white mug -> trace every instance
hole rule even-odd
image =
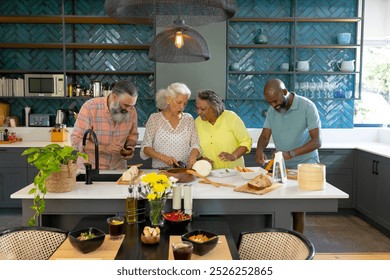
[[[281,71],[289,71],[289,63],[282,63],[280,67]]]

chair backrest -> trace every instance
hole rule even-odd
[[[314,246],[304,235],[292,230],[276,228],[268,228],[253,232],[242,232],[239,237],[238,244],[238,252],[241,260],[309,260],[313,259],[315,252]]]
[[[19,227],[8,229],[0,233],[0,259],[30,260],[47,260],[67,238],[67,232],[59,229],[46,227]]]

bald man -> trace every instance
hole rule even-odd
[[[275,145],[276,151],[282,151],[287,168],[296,169],[298,164],[303,163],[319,163],[318,148],[322,147],[320,135],[321,124],[317,108],[313,102],[308,99],[287,90],[284,83],[278,79],[272,79],[267,82],[264,88],[264,95],[265,99],[270,106],[268,110],[262,132],[258,140],[256,152],[256,161],[263,166],[267,160],[267,156],[264,152],[269,143],[271,136]],[[303,234],[304,228],[304,213],[293,213],[293,228]]]

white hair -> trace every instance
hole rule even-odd
[[[156,105],[159,110],[163,110],[167,108],[168,105],[166,101],[167,97],[172,97],[170,98],[175,99],[179,94],[183,95],[187,95],[189,99],[190,98],[191,92],[190,90],[185,84],[181,83],[173,83],[166,88],[168,89],[160,89],[156,94]]]

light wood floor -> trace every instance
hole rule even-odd
[[[319,253],[315,254],[314,260],[390,260],[390,252],[366,252],[364,253],[336,253],[338,254],[330,253]]]

